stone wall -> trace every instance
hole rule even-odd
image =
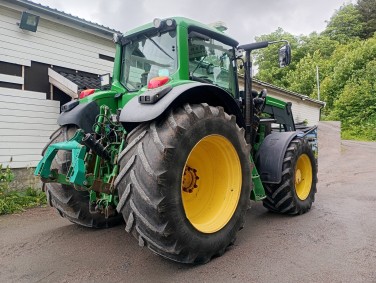
[[[14,179],[10,184],[11,188],[15,190],[19,190],[24,189],[30,187],[37,188],[41,188],[42,184],[39,178],[33,175],[35,168],[21,168],[19,169],[12,169],[12,171],[14,175]]]

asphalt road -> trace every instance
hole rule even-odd
[[[20,214],[0,217],[0,282],[256,282],[376,282],[376,174],[376,143],[345,141],[340,142],[338,136],[338,127],[334,124],[321,124],[319,134],[319,177],[318,192],[312,210],[305,215],[293,217],[270,213],[259,203],[255,203],[247,215],[246,227],[239,232],[237,242],[222,257],[214,259],[206,265],[194,266],[173,263],[153,254],[146,248],[140,248],[136,240],[124,231],[124,225],[106,230],[92,230],[74,225],[62,218],[52,208],[42,208],[32,209]]]

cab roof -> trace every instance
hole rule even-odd
[[[164,20],[171,19],[175,20],[177,26],[183,26],[188,28],[188,34],[191,30],[205,34],[212,38],[234,47],[238,46],[239,43],[235,40],[222,32],[212,27],[199,22],[194,20],[183,17],[171,17],[169,18],[161,19]],[[152,22],[147,24],[143,25],[124,33],[124,38],[130,38],[138,34],[140,34],[148,30],[149,31],[155,29],[155,28]]]

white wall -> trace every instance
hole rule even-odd
[[[292,110],[294,115],[294,119],[295,123],[302,122],[306,120],[309,126],[317,125],[320,120],[320,108],[319,108],[308,101],[307,102],[300,100],[294,100],[292,106]]]
[[[41,152],[43,148],[49,140],[51,133],[58,128],[57,119],[59,112],[60,102],[56,101],[46,100],[46,94],[38,92],[26,91],[4,88],[0,88],[0,164],[14,168],[35,167],[41,158]]]
[[[292,102],[292,110],[295,123],[299,123],[306,120],[309,126],[317,125],[320,119],[320,109],[321,105],[307,100],[303,100],[299,97],[296,97],[279,91],[269,90],[268,88],[268,95],[286,102]],[[261,91],[262,88],[256,86],[254,90]]]
[[[320,120],[320,109],[323,105],[308,100],[304,100],[303,101],[301,97],[297,97],[287,93],[260,85],[256,81],[253,85],[254,90],[259,91],[266,87],[269,96],[279,99],[285,102],[292,102],[292,110],[295,124],[296,123],[302,122],[306,120],[309,126],[317,125]],[[243,78],[239,78],[239,84],[240,90],[244,90],[244,83],[242,79]]]
[[[17,24],[20,20],[21,12],[1,5],[6,5],[0,1],[0,61],[4,61],[21,65],[30,66],[30,61],[34,61],[47,64],[59,66],[81,71],[98,74],[112,73],[113,62],[105,60],[99,58],[99,53],[108,56],[114,57],[115,51],[115,47],[111,40],[77,29],[48,20],[46,16],[41,16],[38,27],[37,32],[25,31],[19,28]]]
[[[97,74],[112,73],[113,63],[99,58],[99,54],[114,57],[115,53],[115,47],[109,37],[95,31],[90,30],[65,20],[55,18],[33,11],[28,11],[40,16],[37,32],[23,31],[17,24],[20,20],[22,11],[28,10],[12,3],[0,0],[0,61],[11,63],[27,67],[31,67],[31,61]],[[60,101],[46,100],[46,94],[44,93],[4,88],[0,88],[0,164],[14,168],[35,167],[41,158],[41,152],[48,141],[50,134],[58,128],[57,118],[59,114]],[[0,73],[0,81],[22,85],[24,84],[24,76],[11,76]],[[48,80],[47,77],[40,80]]]

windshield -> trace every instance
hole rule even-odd
[[[170,31],[164,33],[151,36],[145,34],[140,36],[135,40],[131,41],[123,47],[121,83],[130,91],[135,91],[147,85],[151,78],[162,76],[169,76],[177,70],[176,45],[176,31]]]
[[[232,47],[213,39],[204,38],[201,36],[196,36],[192,35],[189,40],[189,70],[191,79],[194,80],[211,83],[226,89],[231,92],[234,92],[233,66],[232,65],[234,55]]]

